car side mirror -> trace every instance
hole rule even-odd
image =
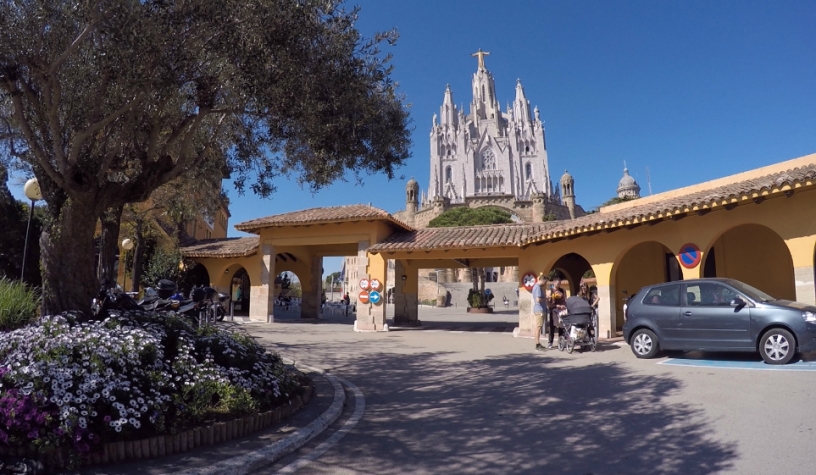
[[[734,307],[741,307],[745,305],[745,301],[738,297],[736,297],[730,301],[730,305]]]

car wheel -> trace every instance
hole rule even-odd
[[[652,358],[656,355],[659,350],[658,340],[655,334],[650,329],[641,328],[635,332],[631,339],[631,348],[634,354],[639,358],[647,359]]]
[[[767,364],[781,365],[790,362],[796,352],[796,342],[792,334],[787,330],[780,328],[774,328],[765,333],[760,340],[759,348],[761,356]]]

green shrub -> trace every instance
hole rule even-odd
[[[4,277],[0,277],[0,331],[8,331],[23,327],[38,316],[38,309],[40,300],[39,293],[36,289],[27,287],[27,286],[17,281],[13,281]]]

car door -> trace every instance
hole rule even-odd
[[[732,306],[730,302],[739,295],[735,290],[719,282],[684,283],[683,290],[683,304],[681,311],[680,319],[683,332],[684,346],[688,348],[712,350],[751,349],[750,320],[750,308],[746,306]]]
[[[640,310],[645,318],[653,322],[658,335],[661,348],[668,349],[677,349],[680,320],[680,284],[668,284],[653,287],[648,290],[640,304]]]

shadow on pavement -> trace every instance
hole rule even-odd
[[[398,353],[411,347],[398,341],[388,341],[388,351],[383,351],[383,341],[357,341],[351,354],[348,344],[326,342],[318,344],[274,345],[285,354],[291,350],[315,360],[358,385],[366,395],[366,416],[336,449],[325,454],[310,474],[346,470],[367,473],[532,473],[583,475],[621,474],[636,475],[673,474],[712,474],[731,468],[737,456],[737,443],[718,439],[701,408],[671,401],[683,384],[672,376],[641,376],[616,363],[587,363],[539,354],[510,355],[472,360],[456,360],[462,355],[452,352]]]

